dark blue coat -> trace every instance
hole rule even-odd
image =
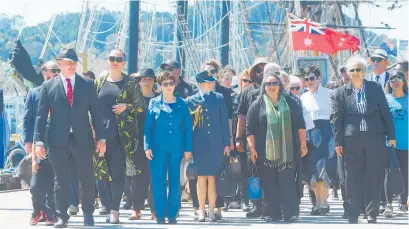
[[[25,102],[25,106],[23,122],[23,131],[24,141],[25,143],[30,142],[32,143],[35,129],[35,124],[37,112],[38,105],[40,94],[41,86],[30,89],[27,95]]]
[[[198,167],[198,175],[203,176],[215,176],[219,172],[222,163],[224,148],[226,146],[230,146],[230,134],[228,120],[228,114],[226,104],[223,95],[218,93],[212,92],[205,98],[203,98],[200,92],[188,98],[189,109],[194,112],[200,104],[203,108],[203,122],[194,128],[193,133],[193,158]]]
[[[188,107],[185,101],[178,96],[174,105],[177,109],[172,110],[170,106],[163,101],[163,96],[160,95],[150,100],[146,116],[144,127],[144,150],[151,149],[153,152],[158,151],[164,151],[168,153],[177,152],[183,153],[184,152],[192,152],[192,123]]]

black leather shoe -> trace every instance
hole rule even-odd
[[[59,218],[57,222],[54,224],[54,228],[66,228],[68,224],[68,221],[69,217],[68,217],[65,219]]]
[[[84,226],[94,226],[94,219],[92,214],[84,214]]]
[[[348,219],[348,223],[351,224],[358,224],[358,219]]]
[[[166,224],[165,219],[159,219],[158,217],[157,222],[157,224],[165,224],[165,222]]]
[[[251,211],[246,214],[246,218],[259,218],[261,216],[262,212],[261,211],[261,207],[260,209],[256,207],[254,207]]]
[[[168,220],[168,224],[177,224],[177,222],[176,218],[169,218]]]
[[[369,216],[367,218],[367,222],[370,224],[376,224],[377,223],[377,219],[373,217]]]

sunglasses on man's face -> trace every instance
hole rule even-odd
[[[268,87],[274,86],[275,87],[279,85],[279,82],[275,81],[276,82],[267,82],[266,81],[265,86]]]
[[[314,81],[318,78],[316,76],[312,76],[310,77],[306,77],[305,80],[306,82],[310,81]]]
[[[62,71],[59,69],[50,69],[49,71],[53,72],[51,73],[57,73],[58,74]]]
[[[162,83],[162,87],[166,87],[170,86],[171,87],[175,85],[176,84],[172,81],[168,82],[166,82]]]
[[[362,69],[358,68],[354,69],[350,69],[349,72],[352,73],[358,72],[356,73],[362,72]]]
[[[373,62],[383,62],[381,61],[385,59],[378,57],[372,57],[371,60]]]
[[[252,83],[252,81],[248,79],[242,79],[242,82],[245,83]]]
[[[290,90],[294,91],[293,90],[299,91],[301,88],[302,87],[290,87]]]
[[[265,68],[257,67],[255,70],[256,73],[258,74],[263,73],[264,69]]]
[[[121,63],[125,60],[124,59],[123,57],[113,56],[109,56],[109,61],[111,62],[115,62],[116,61],[117,63]]]

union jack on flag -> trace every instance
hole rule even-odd
[[[311,22],[308,18],[302,19],[292,14],[289,14],[290,20],[290,31],[293,32],[305,32],[313,34],[318,34],[325,35],[325,26],[322,25],[317,23]]]
[[[359,38],[353,36],[349,34],[342,33],[328,28],[318,23],[310,21],[308,18],[302,19],[292,14],[289,14],[289,28],[288,28],[291,33],[292,46],[293,50],[306,50],[317,51],[328,54],[332,54],[338,51],[343,50],[351,50],[354,52],[359,49],[359,45],[360,43]]]

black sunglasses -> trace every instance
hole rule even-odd
[[[279,85],[279,82],[265,82],[265,86],[268,87],[274,86],[275,87]]]
[[[403,80],[403,78],[399,76],[395,77],[393,77],[393,78],[388,81],[392,83],[402,82]]]
[[[254,83],[250,80],[246,79],[242,79],[242,82],[245,83]]]
[[[51,69],[48,71],[51,71],[53,73],[58,73],[58,74],[62,71],[59,69]]]
[[[381,61],[385,59],[378,57],[371,57],[371,61],[374,62],[383,62]]]
[[[115,62],[115,61],[119,63],[121,63],[125,60],[124,59],[123,57],[112,56],[108,56],[110,57],[108,58],[110,62]]]
[[[301,89],[301,87],[290,87],[290,90],[297,90],[297,91]]]
[[[213,75],[217,74],[217,70],[213,69],[213,70],[208,71]]]
[[[173,86],[176,84],[172,81],[170,82],[166,83],[168,82],[161,83],[163,84],[160,86],[164,87]]]
[[[354,69],[350,69],[349,72],[352,73],[357,72],[358,73],[362,71],[362,69],[358,68]]]
[[[263,72],[264,70],[264,68],[257,67],[255,70],[256,73],[258,74]]]
[[[173,71],[174,69],[174,68],[170,66],[167,66],[163,68],[163,70],[168,71]]]
[[[307,77],[306,76],[305,81],[309,82],[307,81],[314,81],[318,78],[316,76],[312,76],[311,77]]]

